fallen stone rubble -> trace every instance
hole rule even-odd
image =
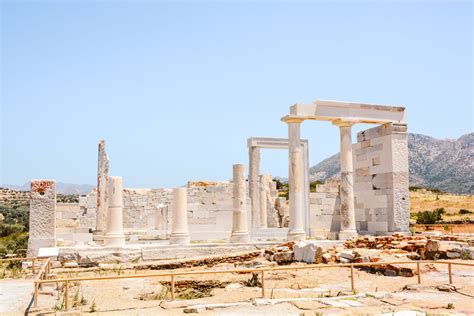
[[[297,261],[312,264],[334,264],[339,263],[346,264],[350,263],[381,262],[380,265],[357,267],[359,269],[374,273],[380,273],[387,276],[398,276],[411,277],[417,274],[416,267],[411,264],[384,264],[382,262],[416,260],[459,259],[474,259],[474,248],[469,246],[467,242],[461,242],[452,237],[435,239],[424,236],[406,236],[398,234],[392,236],[370,237],[360,236],[344,242],[344,248],[331,247],[325,248],[312,241],[288,242],[275,246],[264,251],[264,256],[267,260],[275,262],[279,265],[287,265]]]
[[[469,242],[460,241],[457,237],[453,236],[406,236],[399,234],[395,234],[391,236],[369,237],[360,236],[347,241],[343,244],[347,248],[363,248],[385,250],[399,250],[399,253],[405,252],[413,254],[407,257],[414,260],[419,259],[427,260],[446,259],[474,259],[474,247],[469,247]]]

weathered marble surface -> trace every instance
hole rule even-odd
[[[29,225],[28,256],[36,256],[39,248],[46,247],[56,247],[56,203],[55,180],[31,180],[30,189],[30,212]]]

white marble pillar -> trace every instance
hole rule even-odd
[[[175,188],[173,191],[173,197],[172,230],[170,240],[170,244],[186,245],[190,243],[190,239],[189,234],[187,216],[187,188]]]
[[[341,175],[340,200],[341,200],[341,228],[339,234],[339,239],[343,240],[351,238],[357,235],[355,220],[354,193],[353,180],[353,170],[352,149],[351,128],[353,124],[352,122],[339,120],[334,122],[340,129],[340,153]]]
[[[267,207],[268,209],[267,202],[267,185],[268,178],[267,180],[267,175],[260,175],[259,178],[259,209],[260,215],[259,220],[260,224],[259,228],[264,229],[268,228],[267,213]]]
[[[95,235],[103,235],[105,231],[107,222],[108,205],[108,188],[109,166],[109,159],[105,150],[105,140],[100,140],[98,146],[98,163],[97,186],[97,199],[96,222],[96,228],[94,232]]]
[[[106,232],[104,238],[104,246],[115,246],[119,247],[125,245],[125,237],[123,231],[123,214],[122,183],[122,177],[115,176],[111,176],[108,180],[109,187],[108,188],[108,207],[106,228]]]
[[[241,164],[234,164],[233,167],[233,212],[232,233],[230,239],[231,243],[242,243],[249,242],[250,239],[249,236],[247,218],[246,188],[245,175],[245,166]]]
[[[302,120],[298,119],[295,119],[287,121],[288,127],[289,153],[289,209],[290,207],[289,229],[287,237],[290,241],[305,239],[303,206],[304,202],[303,187],[303,163],[302,150],[300,140],[300,128]]]
[[[249,193],[251,201],[251,213],[252,229],[260,228],[260,214],[259,183],[260,161],[260,148],[252,146],[253,147],[249,147]]]

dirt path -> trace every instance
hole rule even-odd
[[[25,310],[30,302],[32,297],[33,284],[33,280],[17,279],[7,279],[3,280],[0,280],[0,315],[23,315]]]

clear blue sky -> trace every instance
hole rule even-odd
[[[188,180],[225,180],[231,177],[232,163],[248,163],[246,139],[251,136],[287,137],[286,125],[280,121],[292,103],[328,99],[402,105],[407,107],[410,132],[426,134],[438,138],[456,138],[473,130],[473,6],[471,1],[329,2],[184,2],[132,1],[128,2],[56,1],[1,1],[1,26],[2,49],[1,64],[1,183],[21,184],[32,178],[52,178],[63,182],[96,184],[97,143],[100,138],[106,139],[111,163],[111,175],[122,175],[127,187],[170,187],[182,185]],[[310,140],[310,163],[314,164],[339,150],[338,129],[326,122],[303,123],[301,136]],[[262,156],[262,171],[286,177],[288,170],[286,151],[265,151]]]

